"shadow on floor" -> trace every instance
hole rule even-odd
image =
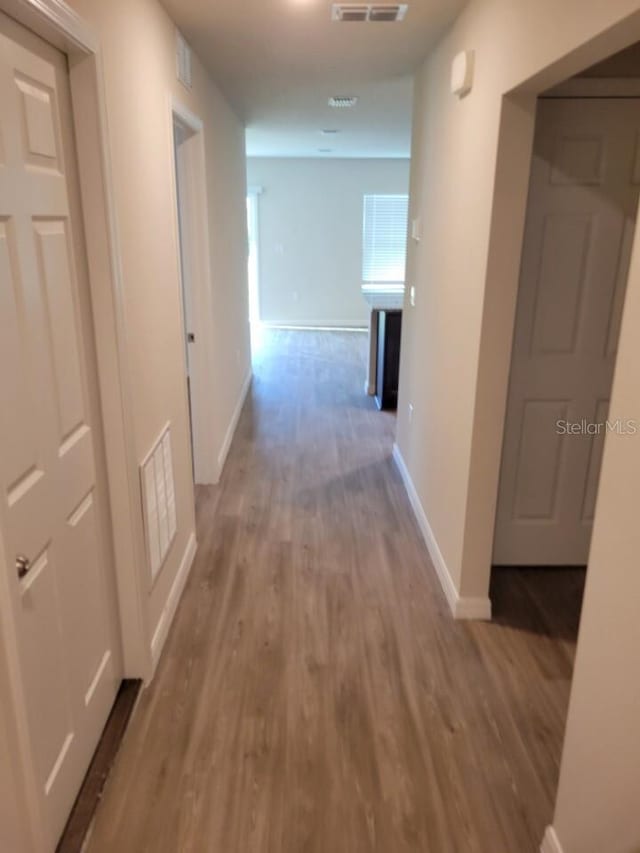
[[[490,590],[494,623],[525,631],[575,643],[577,639],[586,573],[586,567],[493,567]]]

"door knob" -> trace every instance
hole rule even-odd
[[[31,568],[31,564],[29,559],[23,555],[18,555],[16,558],[16,568],[17,574],[19,579],[23,579],[28,573]]]

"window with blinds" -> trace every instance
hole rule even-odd
[[[364,195],[363,226],[363,253],[362,280],[366,283],[404,283],[405,273],[408,209],[408,195]]]

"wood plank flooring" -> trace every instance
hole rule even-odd
[[[552,815],[582,589],[582,572],[496,571],[493,578],[494,624],[453,622],[391,457],[395,417],[379,412],[363,392],[366,340],[355,333],[269,332],[220,486],[198,492],[198,555],[154,682],[141,696],[105,792],[88,845],[91,853],[191,853],[365,853],[534,852]]]
[[[141,685],[140,680],[124,680],[121,684],[116,699],[75,803],[57,847],[56,853],[76,853],[81,850],[85,838],[90,827],[104,788],[119,749],[137,698]]]

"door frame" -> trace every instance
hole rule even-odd
[[[176,167],[172,170],[171,187],[173,202],[175,238],[178,249],[176,260],[181,287],[184,291],[180,252],[188,254],[189,288],[193,318],[192,323],[195,340],[191,345],[183,339],[183,353],[189,345],[189,366],[192,442],[191,450],[195,484],[201,485],[216,484],[219,479],[219,470],[211,438],[211,426],[215,418],[215,392],[209,381],[215,359],[213,317],[214,308],[211,281],[211,266],[204,129],[204,121],[176,99],[170,96],[169,103],[170,117],[171,149]],[[186,138],[176,147],[173,125],[179,125],[186,133]],[[179,160],[184,181],[179,200],[176,171]],[[185,381],[185,412],[189,418],[189,391]],[[183,300],[180,305],[183,338],[186,331]],[[183,212],[187,227],[181,230],[179,210]]]
[[[479,346],[479,357],[468,473],[461,568],[458,594],[478,604],[467,618],[490,618],[491,606],[489,595],[495,522],[510,366],[533,144],[537,98],[591,65],[603,60],[640,39],[640,12],[636,12],[616,25],[546,66],[516,87],[504,92],[501,99],[493,198],[485,279],[485,292]],[[637,222],[632,254],[639,251],[640,217]],[[604,456],[609,438],[605,437]],[[599,509],[596,505],[595,524]]]
[[[84,229],[104,435],[121,641],[122,677],[150,677],[152,669],[149,633],[144,606],[144,580],[142,569],[146,564],[140,507],[141,501],[135,448],[124,317],[124,290],[113,195],[107,129],[105,87],[99,39],[94,29],[61,0],[0,0],[0,10],[67,55]],[[0,694],[8,698],[0,712],[0,744],[4,738],[9,750],[10,775],[0,772],[0,795],[11,780],[17,807],[12,826],[5,830],[12,839],[20,839],[25,849],[43,850],[42,819],[30,751],[13,620],[9,607],[7,557],[0,539]]]
[[[640,101],[640,76],[637,78],[572,78],[539,95],[536,99],[534,127],[534,135],[537,129],[539,102],[546,101],[629,101]],[[500,455],[501,464],[496,495],[496,522],[502,476],[502,463],[507,431],[507,422],[509,395],[508,388],[503,426]],[[515,332],[521,285],[521,275],[519,275],[516,291],[516,303],[512,344],[510,352],[509,373],[511,373],[515,340]],[[492,564],[491,571],[493,572],[496,533],[494,524],[494,533],[492,543]],[[614,375],[617,358],[617,340],[616,342],[616,353],[613,359]],[[636,229],[640,222],[640,210],[636,218]],[[526,235],[525,232],[522,247],[524,253]],[[604,457],[604,445],[601,452],[601,464]],[[611,398],[613,378],[608,394]],[[622,322],[619,323],[618,338],[620,333]],[[621,320],[624,314],[624,299]],[[593,531],[595,515],[591,525]],[[564,565],[564,561],[559,561],[559,565]],[[629,275],[628,270],[625,290]]]
[[[262,186],[251,185],[247,189],[247,200],[251,199],[251,209],[248,213],[248,224],[255,237],[254,241],[255,263],[255,280],[252,284],[251,275],[249,275],[249,286],[250,290],[249,297],[249,322],[258,325],[261,323],[261,310],[260,287],[259,281],[260,277],[260,245],[259,236],[260,216],[259,203],[263,190]],[[253,302],[255,316],[251,316],[251,308]],[[248,255],[250,258],[250,243],[248,249]]]

